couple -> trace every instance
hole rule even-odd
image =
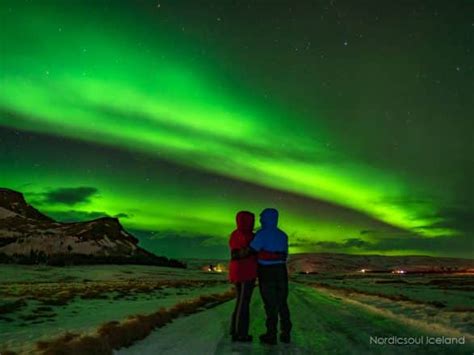
[[[257,276],[261,295],[266,313],[266,332],[260,336],[260,341],[267,344],[277,344],[277,329],[278,317],[280,321],[280,342],[290,343],[291,323],[289,309],[287,304],[288,290],[288,277],[286,263],[288,252],[288,239],[286,234],[277,228],[278,218],[278,210],[267,207],[260,215],[261,228],[254,235],[253,231],[255,218],[253,213],[245,211],[238,212],[236,217],[237,229],[232,232],[229,243],[231,251],[231,259],[229,271],[229,279],[236,286],[237,299],[234,311],[232,315],[231,332],[233,341],[252,342],[252,336],[248,334],[249,326],[249,308],[253,290]]]

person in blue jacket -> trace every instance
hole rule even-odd
[[[277,340],[277,330],[278,320],[280,320],[280,342],[290,343],[290,334],[292,326],[290,318],[290,313],[287,301],[288,295],[288,277],[286,261],[288,254],[288,238],[285,232],[278,228],[278,210],[271,208],[266,208],[260,215],[261,228],[256,234],[254,238],[250,244],[250,248],[257,253],[258,267],[257,271],[260,291],[266,314],[266,333],[260,336],[260,341],[269,344],[276,344]]]

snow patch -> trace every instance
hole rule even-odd
[[[21,237],[22,235],[22,233],[15,231],[5,230],[1,230],[0,228],[0,238],[3,237]]]
[[[0,207],[0,219],[4,219],[9,218],[16,216],[17,216],[17,214],[13,212],[2,207]]]

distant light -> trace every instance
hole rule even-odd
[[[368,270],[365,269],[361,269],[360,272],[364,273]]]
[[[393,270],[392,273],[395,274],[404,274],[407,272],[404,270]]]

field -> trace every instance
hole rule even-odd
[[[344,354],[350,353],[371,354],[411,353],[422,354],[471,354],[474,348],[473,277],[467,274],[419,274],[409,275],[349,273],[292,274],[289,300],[294,326],[292,345],[278,345],[272,349],[262,346],[256,341],[252,344],[236,344],[231,342],[227,331],[234,302],[224,302],[231,298],[225,274],[201,271],[197,260],[190,270],[148,266],[110,265],[57,268],[41,266],[0,266],[0,353],[6,350],[25,353],[124,354],[269,354],[302,354],[325,353]],[[394,337],[441,337],[465,339],[465,344],[413,345],[375,345],[370,343],[370,337]],[[264,331],[264,311],[257,288],[252,300],[251,331],[255,337]]]
[[[230,288],[223,275],[198,271],[159,267],[126,265],[116,266],[84,266],[61,268],[35,266],[1,265],[0,270],[0,339],[1,348],[16,351],[28,352],[33,350],[37,341],[47,340],[66,332],[77,332],[84,333],[93,332],[97,327],[110,321],[118,321],[137,314],[148,314],[164,307],[170,307],[184,300],[190,300],[202,295],[224,292]]]
[[[460,336],[467,334],[474,335],[474,275],[464,274],[393,274],[349,273],[347,274],[301,274],[296,277],[298,281],[333,294],[356,303],[369,307],[379,312],[405,319],[419,326],[424,326]]]

